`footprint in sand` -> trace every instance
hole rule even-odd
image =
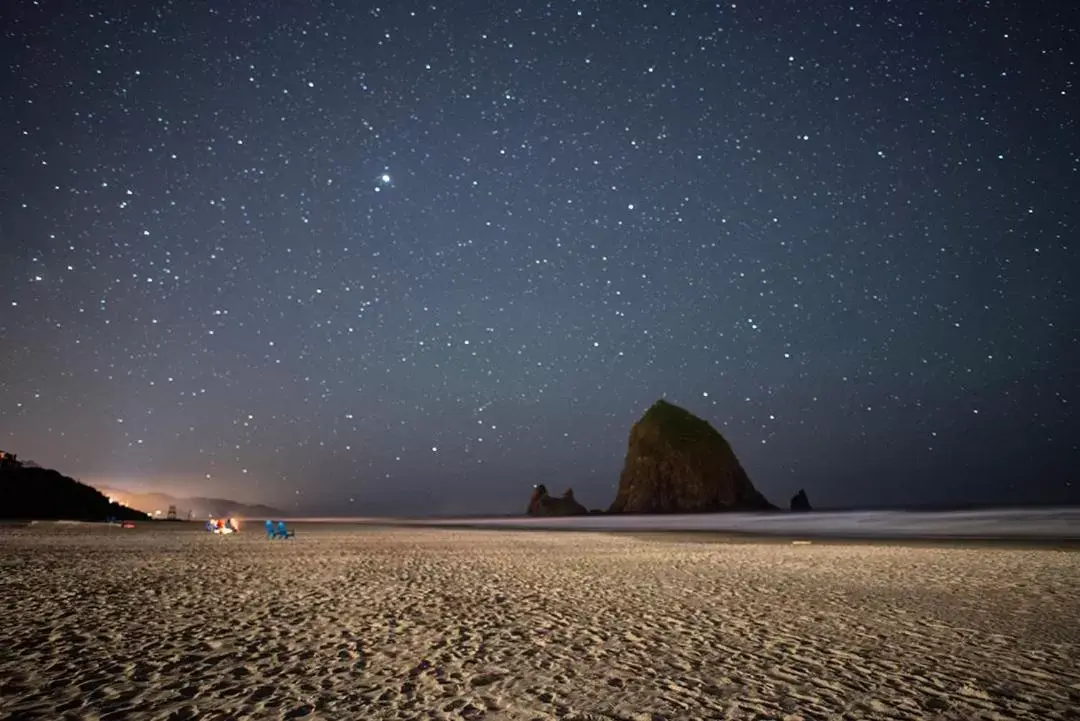
[[[284,715],[284,719],[291,719],[307,717],[314,711],[314,707],[308,704],[304,704],[291,710]]]

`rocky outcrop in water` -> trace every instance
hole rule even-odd
[[[548,494],[547,489],[543,484],[535,485],[527,510],[527,515],[534,516],[567,516],[588,514],[588,509],[575,500],[572,489],[568,489],[561,497],[554,497]]]
[[[726,440],[707,422],[675,405],[660,399],[632,427],[626,456],[615,501],[609,509],[609,513],[680,513],[767,510],[775,508],[756,490]]]
[[[807,512],[812,510],[812,509],[805,490],[801,489],[792,498],[790,502],[790,510],[794,512]]]

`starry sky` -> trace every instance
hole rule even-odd
[[[0,12],[0,447],[89,482],[234,497],[316,514],[522,512],[537,481],[603,509],[613,500],[631,424],[660,396],[682,405],[722,430],[760,491],[780,506],[802,487],[816,506],[1079,502],[1080,130],[1077,126],[1078,9],[1060,2],[532,2],[18,2]]]

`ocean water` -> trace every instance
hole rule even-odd
[[[1063,508],[964,510],[960,511],[852,511],[796,513],[785,512],[623,516],[612,515],[548,518],[521,517],[398,519],[360,517],[350,518],[304,518],[296,521],[345,523],[487,528],[613,531],[704,531],[784,536],[865,538],[992,539],[1057,539],[1080,540],[1080,507]]]

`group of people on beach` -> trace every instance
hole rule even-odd
[[[218,534],[228,534],[238,532],[238,527],[231,517],[224,519],[219,518],[217,519],[212,518],[207,521],[206,526],[207,531]]]

